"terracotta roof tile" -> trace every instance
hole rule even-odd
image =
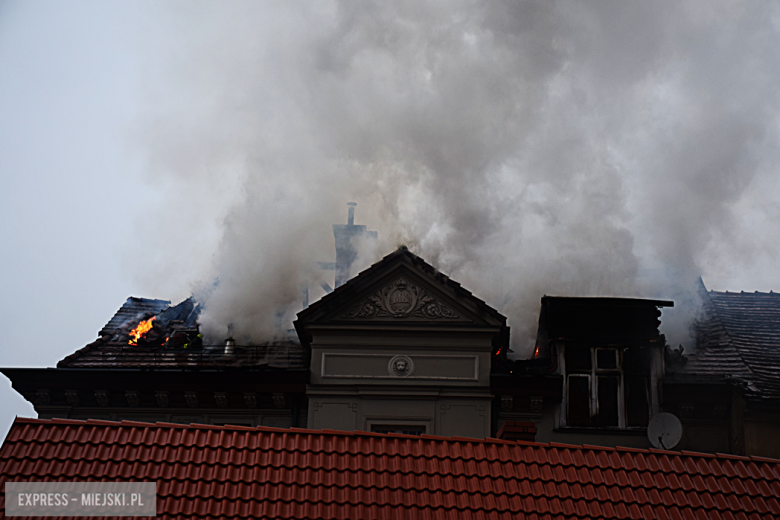
[[[17,419],[0,450],[0,482],[24,480],[157,480],[160,517],[321,518],[515,518],[522,514],[527,518],[765,518],[780,515],[780,461],[675,452],[532,443],[503,443],[460,438],[424,437],[294,429],[170,425],[128,422]]]

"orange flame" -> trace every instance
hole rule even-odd
[[[131,338],[130,337],[129,344],[132,345],[137,345],[137,341],[149,331],[152,327],[152,323],[156,317],[149,318],[151,319],[141,321],[129,334]]]

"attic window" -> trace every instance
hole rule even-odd
[[[645,359],[643,352],[633,349],[604,348],[570,344],[565,347],[564,362],[566,377],[565,427],[594,427],[611,428],[644,427],[649,423],[649,394],[647,385],[649,365],[649,359]]]

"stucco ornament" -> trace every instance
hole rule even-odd
[[[215,392],[214,395],[215,402],[216,404],[219,408],[223,408],[227,407],[228,402],[227,393],[223,392]]]
[[[103,390],[96,390],[94,393],[97,402],[99,406],[106,407],[109,403],[109,397],[107,391]]]
[[[411,375],[413,373],[414,367],[413,361],[407,356],[395,356],[388,362],[388,371],[391,376],[404,377]]]
[[[452,309],[432,296],[424,289],[410,282],[402,277],[389,284],[350,309],[343,317],[349,319],[383,317],[405,318],[411,316],[432,319],[454,319],[459,318]]]
[[[132,390],[128,390],[125,394],[128,405],[132,407],[137,407],[140,402],[140,396],[138,391]]]
[[[158,406],[163,408],[168,406],[169,402],[169,393],[166,391],[156,391],[155,395]]]

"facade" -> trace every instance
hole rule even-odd
[[[618,298],[582,298],[546,296],[542,298],[536,347],[533,359],[517,361],[499,360],[494,369],[494,392],[500,396],[499,420],[518,420],[533,421],[537,429],[537,440],[615,446],[648,447],[647,429],[650,419],[665,409],[659,389],[664,377],[665,337],[658,332],[660,308],[673,306],[671,301]],[[528,397],[530,407],[517,406],[511,393],[513,388],[536,389],[536,394]]]
[[[306,390],[309,403],[307,427],[347,430],[415,432],[449,436],[456,435],[483,438],[491,435],[491,408],[493,397],[490,390],[491,360],[493,352],[508,346],[507,319],[403,247],[337,289],[299,314],[295,326],[302,344],[311,354],[310,380]]]

